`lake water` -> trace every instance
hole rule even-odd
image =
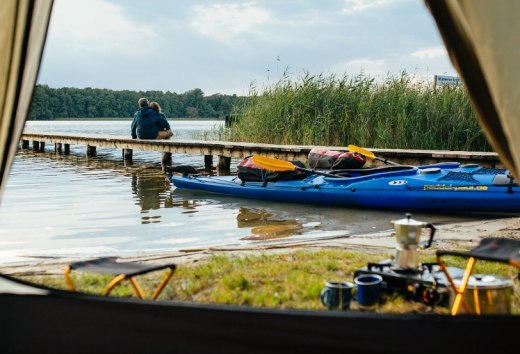
[[[43,259],[113,255],[119,256],[214,246],[256,245],[275,240],[294,240],[346,235],[353,233],[379,231],[391,229],[390,221],[404,217],[402,212],[393,212],[320,207],[240,199],[199,192],[180,191],[171,185],[161,170],[161,152],[134,151],[134,163],[130,166],[124,165],[120,149],[98,148],[96,158],[86,158],[86,146],[71,146],[71,155],[56,155],[53,144],[47,144],[44,152],[21,150],[17,153],[3,197],[0,210],[0,263],[41,261]],[[130,121],[53,121],[49,122],[28,122],[25,131],[39,131],[93,133],[129,136]],[[224,122],[218,121],[170,121],[175,134],[173,139],[199,139],[201,134]],[[414,219],[439,223],[470,219],[470,216],[433,215],[416,213]],[[203,156],[174,155],[174,164],[190,164],[196,167],[204,166]],[[232,160],[232,172],[238,161]]]

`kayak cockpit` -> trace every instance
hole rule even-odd
[[[410,170],[416,170],[417,168],[416,166],[402,165],[393,165],[391,166],[384,166],[372,168],[350,169],[327,170],[327,173],[335,175],[339,177],[355,177],[366,176],[370,175],[390,172]]]

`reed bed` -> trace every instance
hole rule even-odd
[[[248,98],[234,107],[233,115],[237,118],[229,129],[223,129],[218,133],[221,140],[282,144],[338,146],[353,144],[366,147],[412,149],[430,149],[476,151],[492,151],[483,134],[471,105],[466,89],[462,86],[443,86],[435,88],[433,84],[417,83],[409,73],[404,72],[397,76],[389,76],[382,82],[363,74],[339,77],[333,74],[312,75],[307,73],[295,79],[285,75],[275,83],[261,90],[252,87]]]

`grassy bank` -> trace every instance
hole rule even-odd
[[[221,130],[221,140],[243,141],[267,143],[342,146],[353,144],[366,147],[416,149],[441,149],[475,151],[490,151],[490,147],[482,133],[464,87],[443,86],[436,88],[414,81],[410,75],[403,73],[397,77],[389,77],[383,82],[376,82],[373,78],[363,75],[338,77],[334,75],[305,75],[295,80],[285,76],[271,86],[262,90],[252,89],[249,98],[235,107],[234,113],[238,118],[229,131]]]
[[[378,262],[390,256],[339,250],[321,250],[319,251],[301,251],[279,254],[261,254],[236,258],[221,256],[215,256],[209,260],[192,265],[181,265],[159,299],[217,304],[228,304],[244,306],[320,310],[325,310],[319,299],[319,295],[325,281],[330,280],[352,281],[354,272],[369,262]],[[385,295],[385,302],[376,309],[379,313],[431,312],[432,309],[418,302],[405,301],[403,296]],[[99,294],[109,281],[110,277],[97,276],[86,273],[74,272],[75,281],[80,291]],[[513,267],[492,263],[478,262],[474,273],[494,274],[512,278],[517,274]],[[35,282],[62,289],[67,289],[63,276],[30,277]],[[142,276],[138,279],[149,294],[158,282],[160,274]],[[128,285],[120,285],[113,292],[113,296],[133,296],[133,289]],[[518,281],[516,281],[516,291],[513,301],[513,313],[518,314],[520,310],[520,295],[518,291]],[[462,267],[464,263],[456,259],[448,259],[450,265]],[[448,313],[447,307],[436,307],[432,310],[436,313]],[[431,255],[425,257],[424,262],[430,262],[435,259]]]

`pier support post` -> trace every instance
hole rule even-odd
[[[204,155],[204,165],[206,170],[211,170],[213,167],[213,155]]]
[[[172,153],[170,152],[163,152],[162,157],[162,165],[163,167],[168,166],[172,164]]]
[[[22,149],[29,149],[29,141],[27,140],[22,140]]]
[[[230,172],[231,157],[221,156],[219,156],[218,164],[218,168],[219,172]]]
[[[131,163],[132,163],[133,157],[133,150],[131,149],[123,149],[122,154],[123,152],[123,158],[126,164],[128,162]]]
[[[69,155],[70,153],[70,144],[64,144],[64,154]]]
[[[96,156],[96,146],[87,145],[87,155],[88,157],[92,157]]]
[[[33,151],[39,151],[40,149],[40,142],[38,141],[33,141],[32,143]]]
[[[56,143],[55,146],[55,152],[59,154],[63,153],[62,152],[62,143]]]

